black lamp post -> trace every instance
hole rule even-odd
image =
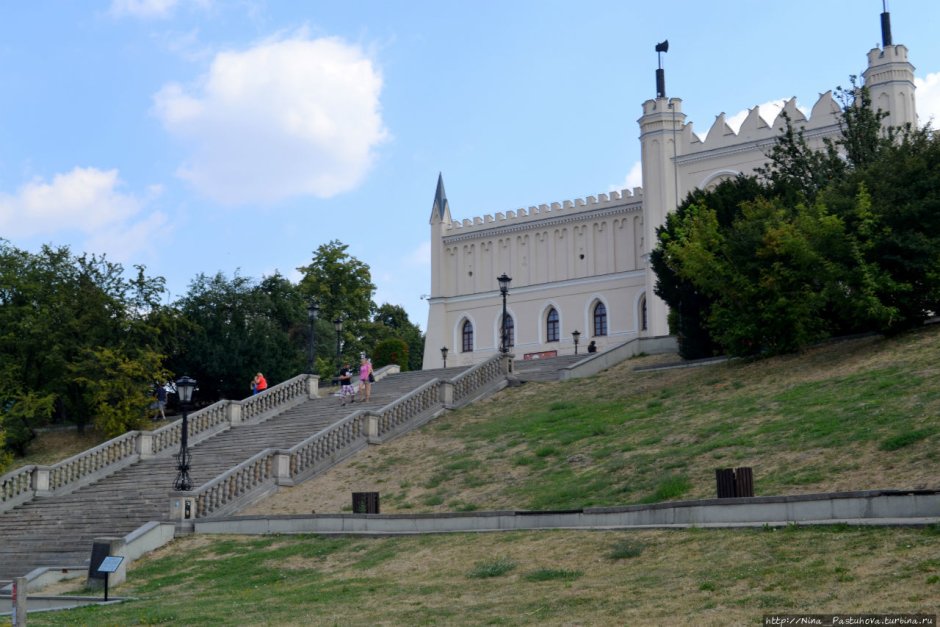
[[[343,328],[343,322],[341,318],[337,317],[333,322],[336,335],[336,358],[338,367],[342,367],[341,358],[341,335]]]
[[[182,421],[180,450],[177,457],[178,463],[178,474],[174,484],[177,491],[190,491],[192,487],[192,482],[189,476],[191,457],[188,447],[188,413],[192,397],[197,381],[187,376],[183,376],[175,382],[180,406],[183,413]]]
[[[501,276],[497,277],[502,298],[502,310],[501,333],[501,339],[500,352],[505,353],[509,351],[508,347],[506,301],[509,289],[509,285],[512,279],[504,272]]]
[[[447,364],[446,359],[447,361],[448,348],[443,346],[440,350],[443,362],[443,367],[446,368]]]
[[[572,335],[574,343],[574,354],[576,355],[578,354],[578,350],[579,338],[581,333],[577,330],[576,330],[572,332]]]
[[[315,342],[315,323],[317,319],[319,311],[319,304],[314,298],[308,305],[307,310],[310,327],[310,335],[308,351],[308,374],[314,374],[316,345]]]

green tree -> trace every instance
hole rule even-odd
[[[221,398],[243,398],[250,393],[250,381],[256,372],[264,372],[270,386],[304,372],[306,361],[306,308],[297,287],[278,274],[264,279],[259,283],[236,274],[230,279],[218,273],[211,277],[201,274],[192,281],[186,295],[177,302],[183,321],[182,351],[171,358],[170,367],[176,374],[186,374],[198,380],[200,401],[209,401]]]
[[[73,256],[68,248],[45,246],[36,254],[18,249],[0,239],[0,350],[5,378],[17,384],[7,398],[52,399],[52,420],[75,423],[81,431],[94,420],[95,404],[86,385],[76,379],[75,372],[86,351],[108,348],[127,352],[129,345],[141,349],[159,346],[160,324],[154,325],[153,315],[163,289],[163,278],[148,278],[143,267],[138,267],[135,278],[126,279],[123,266],[109,261],[103,256],[87,255]],[[31,412],[32,420],[47,420],[43,404],[42,411]],[[88,378],[95,377],[95,372],[82,373]],[[20,401],[20,411],[30,406]],[[32,437],[28,428],[23,434]]]
[[[93,411],[95,428],[107,437],[112,438],[131,430],[144,428],[149,406],[154,401],[153,392],[154,386],[168,380],[169,372],[162,367],[162,355],[145,349],[133,350],[131,355],[118,349],[102,347],[86,349],[81,360],[73,365],[74,381],[84,388]]]
[[[403,372],[408,369],[408,344],[399,338],[389,338],[379,342],[376,346],[373,357],[373,367],[377,369],[390,364],[398,364]]]
[[[39,395],[33,392],[6,388],[0,393],[0,450],[0,469],[10,460],[4,449],[9,450],[20,456],[25,455],[29,445],[37,436],[36,429],[51,417],[54,407],[55,395]]]
[[[933,130],[928,127],[914,131],[905,130],[897,140],[882,146],[873,159],[830,190],[827,202],[841,208],[848,205],[848,198],[862,190],[870,196],[870,216],[860,227],[866,233],[871,245],[864,251],[867,261],[878,268],[877,287],[882,302],[893,310],[894,315],[877,330],[893,332],[917,326],[940,311],[940,142]]]
[[[770,152],[768,165],[759,170],[761,181],[745,179],[722,183],[714,192],[694,192],[658,231],[658,242],[650,260],[657,277],[656,291],[670,306],[670,328],[678,334],[683,357],[704,356],[716,348],[736,354],[794,351],[815,340],[834,334],[868,331],[890,331],[922,323],[940,307],[940,150],[931,129],[885,128],[884,113],[873,109],[868,90],[856,86],[853,77],[852,90],[838,89],[841,134],[816,150],[809,148],[802,134],[787,120],[786,129]]]
[[[378,307],[371,323],[364,330],[363,344],[370,348],[366,351],[373,354],[378,343],[384,340],[394,338],[401,339],[407,344],[409,359],[404,370],[421,370],[422,364],[425,338],[418,326],[410,321],[406,311],[400,306],[386,303]]]
[[[740,215],[742,203],[754,200],[765,193],[765,189],[755,177],[739,176],[722,182],[710,191],[696,190],[691,193],[675,212],[668,214],[665,223],[657,229],[658,244],[651,253],[651,266],[657,277],[655,291],[670,308],[669,322],[671,332],[677,336],[680,354],[687,359],[710,357],[722,350],[710,333],[706,322],[710,313],[712,298],[700,289],[693,278],[683,278],[680,261],[670,253],[674,246],[685,241],[689,233],[689,222],[704,208],[712,209],[718,227],[728,229]]]
[[[340,318],[343,322],[341,342],[343,355],[357,357],[359,352],[369,349],[363,342],[366,327],[375,308],[373,297],[375,290],[368,265],[347,253],[348,246],[337,240],[318,246],[309,265],[297,268],[303,275],[300,284],[300,291],[306,299],[315,299],[319,302],[323,325],[318,327],[318,338],[320,329],[327,331],[328,335],[335,339],[332,321]]]
[[[867,280],[871,271],[860,256],[858,244],[839,217],[831,214],[822,204],[788,206],[779,198],[742,203],[742,213],[728,229],[722,229],[713,210],[704,207],[690,213],[686,224],[687,238],[668,246],[668,254],[679,262],[680,274],[712,300],[708,321],[709,330],[725,350],[735,355],[770,354],[795,351],[830,334],[839,320],[835,312],[853,312],[857,318],[874,318],[887,315]]]

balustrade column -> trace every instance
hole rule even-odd
[[[38,467],[34,469],[33,484],[36,496],[46,496],[51,494],[51,481],[50,483],[51,468],[47,467]]]
[[[152,458],[154,456],[153,445],[154,439],[152,433],[148,432],[149,433],[141,433],[138,440],[138,444],[139,448],[138,452],[141,460]]]
[[[308,399],[314,399],[319,397],[319,393],[318,389],[320,376],[316,375],[311,375],[307,378],[306,383],[307,395]]]
[[[230,402],[226,407],[226,418],[232,426],[242,423],[242,407],[240,402]]]

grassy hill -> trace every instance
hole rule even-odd
[[[940,451],[940,325],[896,338],[869,337],[826,344],[799,355],[748,362],[728,362],[695,368],[638,370],[673,358],[645,357],[628,361],[590,379],[551,383],[528,383],[437,419],[420,431],[368,451],[303,485],[284,491],[253,508],[251,512],[299,513],[348,511],[351,491],[380,491],[383,513],[491,509],[559,509],[715,497],[715,467],[753,467],[756,495],[767,495],[881,488],[940,488],[937,466]]]
[[[665,360],[661,356],[634,359],[588,380],[521,386],[435,420],[419,431],[370,449],[306,484],[283,491],[252,508],[254,512],[301,513],[349,510],[350,491],[380,490],[383,512],[581,507],[715,496],[715,467],[752,466],[757,494],[784,494],[869,488],[940,487],[937,465],[940,430],[940,326],[893,338],[863,338],[824,345],[797,356],[669,370],[635,370]],[[121,606],[30,616],[30,624],[201,624],[342,625],[483,624],[538,625],[756,624],[769,613],[940,612],[940,528],[923,529],[791,528],[783,529],[460,534],[401,538],[327,538],[307,536],[247,538],[187,537],[132,565],[128,583],[113,592],[139,598]]]

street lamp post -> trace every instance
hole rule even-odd
[[[505,272],[497,278],[499,285],[500,292],[502,296],[502,309],[501,332],[501,339],[500,352],[504,353],[508,353],[507,321],[506,300],[509,289],[509,285],[512,279]]]
[[[174,484],[177,491],[190,491],[192,487],[192,482],[189,475],[191,457],[188,447],[188,413],[193,392],[197,384],[196,380],[184,375],[176,382],[176,386],[181,409],[183,413],[181,431],[181,441],[180,450],[177,456],[178,464],[178,474]]]
[[[336,354],[337,366],[340,367],[342,366],[341,359],[341,336],[343,328],[343,322],[341,318],[337,317],[333,322],[336,335]]]
[[[310,328],[310,335],[308,351],[308,374],[314,375],[316,346],[315,339],[315,324],[318,317],[319,309],[319,305],[316,299],[312,299],[308,305],[307,311]]]
[[[581,333],[577,330],[572,331],[572,335],[574,343],[574,354],[576,355],[578,354],[578,350],[579,338]]]
[[[447,360],[448,348],[445,346],[440,349],[441,354],[443,362],[443,367],[446,368],[447,366]]]

